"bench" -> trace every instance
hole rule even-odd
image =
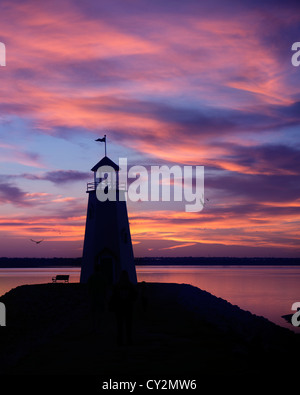
[[[52,282],[55,283],[58,281],[65,281],[63,282],[68,283],[69,281],[69,275],[56,275],[56,276],[52,278]]]

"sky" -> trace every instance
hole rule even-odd
[[[118,164],[119,158],[128,158],[128,165],[204,166],[204,187],[205,205],[200,212],[186,212],[182,205],[162,202],[128,202],[128,213],[135,256],[180,256],[299,257],[300,199],[300,68],[292,65],[292,44],[300,41],[300,1],[214,0],[207,2],[188,0],[86,0],[4,1],[0,2],[0,42],[5,44],[6,66],[0,67],[0,257],[80,257],[82,252],[87,204],[86,183],[94,180],[91,168],[104,156],[104,145],[94,140],[107,134],[107,155]],[[38,245],[29,240],[45,240]]]

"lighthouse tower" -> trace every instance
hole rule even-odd
[[[89,277],[94,271],[97,265],[102,269],[110,283],[115,283],[119,278],[122,271],[126,270],[132,283],[137,282],[131,238],[127,211],[126,202],[124,198],[124,192],[119,185],[119,167],[109,158],[106,155],[90,170],[94,172],[94,182],[87,184],[88,202],[84,243],[80,282],[85,284]],[[100,200],[96,189],[102,186],[104,178],[100,178],[102,169],[105,169],[105,173],[112,172],[114,176],[114,185],[107,184],[106,188],[114,188],[116,199],[112,200]]]

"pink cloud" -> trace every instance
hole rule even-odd
[[[26,152],[23,147],[19,145],[5,144],[0,144],[0,162],[12,163],[16,164],[17,163],[26,166],[34,167],[39,168],[44,168],[45,166],[43,160],[39,154],[31,152]]]

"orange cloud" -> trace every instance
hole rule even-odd
[[[292,214],[277,215],[272,217],[268,216],[263,217],[259,214],[254,213],[242,216],[232,213],[225,216],[218,216],[205,210],[200,213],[170,212],[172,211],[158,212],[145,212],[137,214],[132,214],[130,219],[132,236],[132,239],[147,242],[151,245],[151,240],[166,240],[180,243],[179,246],[195,245],[197,243],[248,246],[264,246],[281,247],[297,249],[298,245],[295,241],[300,239],[300,235],[297,226],[297,221],[300,221],[300,214],[297,218]],[[172,249],[177,247],[176,246],[166,247],[166,249]],[[141,215],[142,221],[138,219]],[[278,230],[279,223],[281,224]]]
[[[183,243],[185,244],[173,245],[174,246],[160,248],[159,250],[170,250],[180,248],[192,246],[197,244],[195,243]]]

